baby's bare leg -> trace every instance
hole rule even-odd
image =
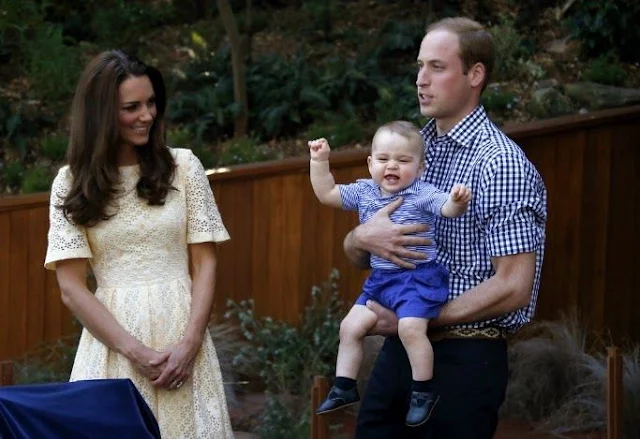
[[[365,306],[355,304],[341,323],[340,330],[340,342],[338,352],[336,370],[336,376],[356,379],[363,359],[363,340],[369,330],[375,325],[377,318],[376,314]]]
[[[407,317],[399,319],[398,328],[398,332],[401,340],[407,352],[412,370],[412,376],[414,381],[426,381],[431,379],[433,375],[433,350],[430,342],[426,334],[429,319],[413,317]]]

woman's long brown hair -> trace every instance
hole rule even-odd
[[[157,114],[150,131],[147,145],[135,146],[140,167],[140,178],[137,184],[137,195],[152,205],[163,205],[169,190],[173,189],[172,182],[175,171],[175,162],[165,142],[164,116],[166,108],[166,91],[163,78],[158,70],[119,50],[101,52],[87,65],[77,85],[72,105],[70,139],[66,158],[72,177],[72,184],[61,207],[66,217],[77,225],[90,227],[101,221],[111,218],[106,209],[117,194],[116,184],[120,178],[117,161],[120,144],[119,129],[119,85],[129,77],[148,76],[155,92]]]

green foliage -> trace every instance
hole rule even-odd
[[[267,392],[267,403],[256,432],[261,439],[305,439],[309,437],[310,425],[310,405],[307,397],[302,402],[297,398],[287,398]]]
[[[45,157],[55,162],[62,160],[65,156],[67,150],[69,139],[65,134],[57,133],[53,133],[45,136],[41,141],[40,145],[42,153]]]
[[[348,119],[337,119],[332,122],[317,122],[310,125],[306,135],[310,139],[316,139],[322,137],[326,138],[330,144],[332,149],[337,149],[344,146],[363,141],[367,135],[362,121],[354,118]]]
[[[187,128],[178,126],[180,127],[174,127],[168,130],[166,134],[168,144],[173,147],[180,148],[184,148],[188,145],[194,144],[191,132]]]
[[[23,193],[27,193],[44,192],[50,189],[53,178],[47,169],[40,167],[34,167],[28,169],[24,174],[21,188]]]
[[[425,23],[421,20],[412,20],[407,22],[395,21],[388,21],[381,27],[379,36],[380,44],[378,47],[379,55],[386,56],[394,54],[411,52],[412,53],[417,53],[421,42],[425,32]]]
[[[501,23],[494,26],[489,29],[490,33],[492,34],[495,46],[496,60],[493,71],[493,80],[506,80],[519,75],[522,71],[521,63],[528,53],[523,44],[523,39],[516,29],[512,20],[506,17]]]
[[[77,79],[81,70],[78,49],[73,46],[66,45],[63,36],[61,27],[57,25],[42,24],[36,27],[33,37],[22,47],[25,59],[25,68],[32,85],[32,92],[36,97],[48,100],[61,100],[71,96]]]
[[[16,188],[20,187],[23,179],[24,168],[21,162],[15,161],[16,162],[7,163],[3,170],[3,175],[5,183],[11,188]]]
[[[171,21],[171,17],[174,13],[172,2],[163,1],[155,2],[149,2],[122,0],[109,0],[107,4],[95,9],[91,15],[91,29],[97,40],[102,46],[122,47],[131,51],[137,46],[137,40],[141,35],[158,26]]]
[[[345,309],[337,290],[338,272],[334,270],[327,281],[320,287],[314,287],[311,292],[311,304],[306,307],[297,327],[285,322],[276,321],[270,317],[256,317],[252,300],[238,303],[228,301],[229,310],[224,317],[236,319],[239,323],[242,333],[252,346],[239,351],[234,361],[237,364],[252,364],[268,390],[278,394],[307,395],[310,381],[315,374],[330,375],[334,373],[335,363],[339,338],[339,328]]]
[[[613,86],[623,86],[628,78],[628,75],[626,71],[620,64],[618,57],[611,52],[589,61],[584,71],[581,76],[582,80]]]
[[[33,2],[21,1],[2,0],[0,4],[0,58],[3,62],[11,58],[12,54],[17,50],[21,43],[28,19],[37,14]]]
[[[52,118],[41,113],[38,107],[26,104],[11,105],[0,98],[0,146],[4,146],[9,150],[17,152],[21,160],[24,159],[29,149],[31,139],[36,136],[45,128],[52,126]]]
[[[227,166],[237,164],[244,164],[265,161],[274,159],[278,156],[267,145],[261,144],[254,138],[250,137],[246,137],[242,139],[235,139],[222,143],[220,148],[219,157],[217,164],[219,166]]]
[[[484,92],[482,96],[482,103],[486,110],[493,113],[498,113],[502,114],[510,112],[514,110],[518,102],[518,96],[514,93],[508,90],[505,90],[499,87],[493,87],[489,86]]]
[[[378,86],[377,90],[378,100],[375,102],[376,120],[379,125],[395,120],[405,120],[417,123],[422,118],[417,101],[416,89],[415,85],[407,81],[400,81]]]
[[[44,344],[34,351],[27,353],[16,361],[16,373],[15,380],[16,384],[31,384],[68,381],[70,375],[77,346],[78,335],[62,337],[50,343]]]
[[[310,17],[308,23],[312,32],[319,29],[322,31],[323,39],[328,42],[332,37],[333,23],[337,8],[336,7],[336,0],[308,0],[302,3],[302,10],[308,12]]]
[[[640,20],[640,3],[634,0],[603,1],[599,0],[582,0],[573,5],[565,22],[569,28],[573,37],[581,41],[583,48],[587,56],[598,56],[613,50],[623,61],[636,62],[640,61],[638,49],[640,45],[640,28],[638,24]]]

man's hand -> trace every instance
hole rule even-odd
[[[423,246],[432,244],[430,239],[413,235],[414,233],[427,231],[429,226],[425,224],[402,225],[393,223],[390,219],[390,214],[402,204],[403,199],[400,197],[376,213],[370,220],[354,229],[352,238],[344,245],[348,251],[350,245],[356,248],[386,259],[403,268],[412,269],[416,266],[404,259],[425,259],[426,255],[420,252],[409,250],[405,246]]]
[[[398,334],[398,319],[395,313],[372,300],[367,300],[366,306],[376,314],[378,318],[374,327],[369,330],[368,335],[394,336]]]

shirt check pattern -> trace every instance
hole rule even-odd
[[[435,235],[438,240],[436,259],[450,271],[449,300],[454,299],[495,274],[490,258],[536,251],[536,267],[532,298],[528,306],[507,315],[490,320],[455,326],[463,328],[481,328],[491,325],[514,331],[532,319],[536,305],[544,250],[546,217],[546,189],[541,177],[519,146],[490,121],[483,107],[479,106],[445,135],[437,137],[435,121],[430,121],[422,130],[426,148],[426,167],[422,178],[443,191],[449,191],[454,184],[462,183],[471,188],[473,195],[468,211],[461,217],[451,219],[438,216],[435,221]]]
[[[440,216],[440,210],[448,198],[448,192],[441,191],[431,184],[418,179],[406,188],[391,196],[386,197],[382,196],[379,186],[371,179],[359,179],[355,183],[338,185],[342,199],[343,209],[348,210],[358,210],[360,223],[366,222],[378,211],[399,197],[403,197],[403,204],[392,213],[390,219],[397,224],[434,224],[435,217]],[[436,258],[436,248],[433,227],[428,231],[415,234],[426,237],[432,240],[434,244],[427,246],[410,246],[411,249],[428,254],[428,259]],[[402,268],[385,259],[372,254],[370,262],[371,267],[375,269],[397,269]],[[411,260],[416,265],[427,262],[427,260]]]

